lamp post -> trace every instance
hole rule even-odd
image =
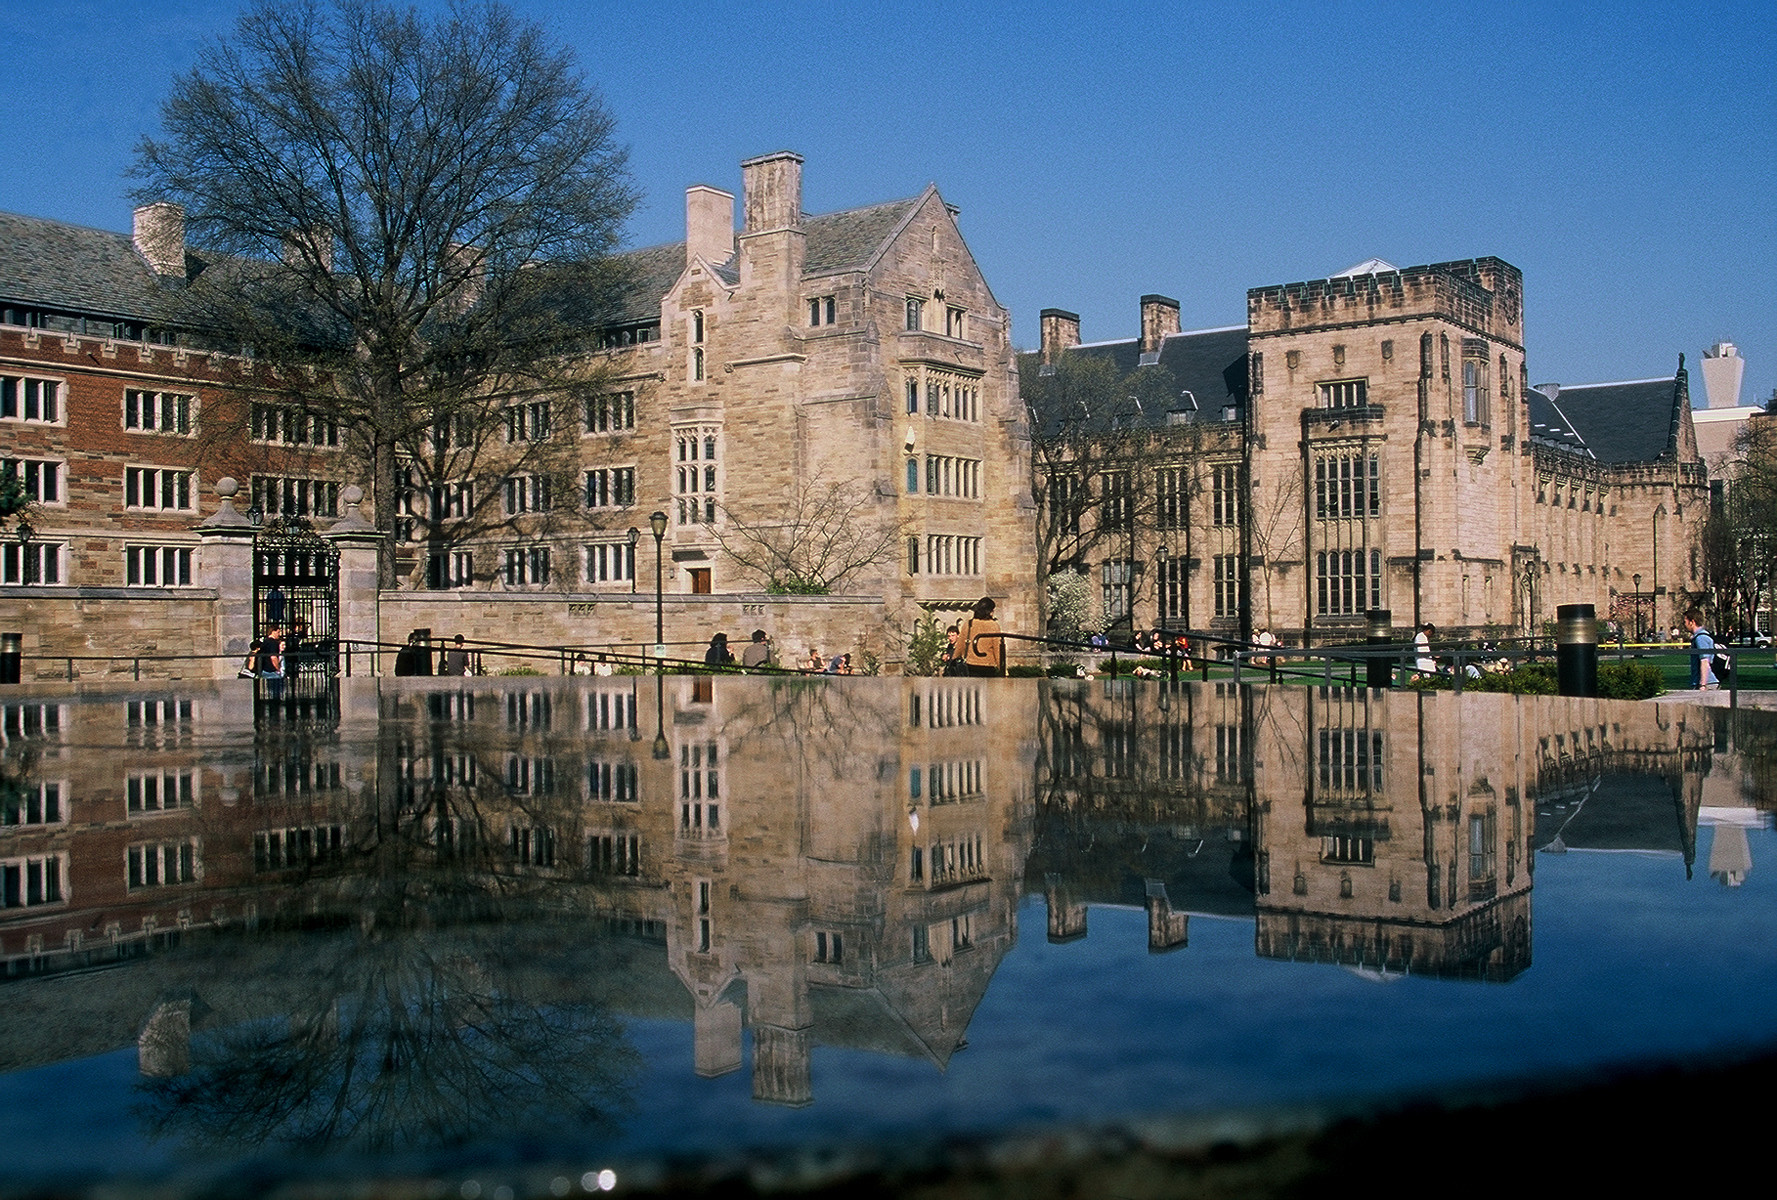
[[[1642,609],[1641,581],[1642,577],[1638,572],[1632,575],[1636,621],[1636,641],[1641,642],[1645,641]]]
[[[1159,614],[1160,636],[1166,659],[1169,682],[1177,682],[1177,660],[1174,645],[1169,633],[1169,611],[1170,603],[1168,571],[1169,559],[1167,546],[1163,542],[1156,547],[1158,583],[1157,590]]]
[[[627,530],[626,537],[629,553],[629,560],[628,565],[631,575],[632,595],[636,593],[635,549],[638,543],[640,534],[638,529],[633,526]]]
[[[657,510],[650,514],[649,523],[656,545],[656,638],[654,654],[657,659],[664,658],[663,615],[662,600],[663,585],[662,562],[662,542],[667,525],[668,518],[663,511]]]

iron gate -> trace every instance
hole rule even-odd
[[[318,534],[311,522],[301,517],[275,519],[262,526],[254,537],[253,622],[255,639],[275,625],[284,632],[286,689],[299,694],[325,685],[337,672],[339,644],[338,552],[334,545]]]

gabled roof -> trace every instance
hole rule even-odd
[[[1681,377],[1560,387],[1553,400],[1536,388],[1530,394],[1534,439],[1568,450],[1578,449],[1606,464],[1650,462],[1671,458],[1677,454],[1679,409],[1687,400]]]
[[[138,254],[129,235],[11,213],[0,213],[0,300],[28,306],[96,316],[154,322],[167,320],[171,309],[169,291]],[[194,273],[199,260],[188,254],[188,273]]]

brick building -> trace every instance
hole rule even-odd
[[[1399,269],[1374,259],[1328,279],[1250,289],[1244,327],[1180,332],[1177,301],[1144,296],[1140,338],[1081,345],[1077,315],[1045,309],[1041,352],[1024,358],[1032,401],[1042,405],[1042,383],[1068,355],[1102,356],[1125,374],[1163,370],[1177,397],[1167,410],[1123,414],[1152,434],[1116,485],[1147,493],[1105,512],[1127,524],[1076,566],[1100,576],[1108,615],[1245,635],[1267,628],[1291,640],[1344,640],[1361,632],[1367,609],[1391,609],[1397,627],[1430,623],[1450,632],[1498,635],[1535,629],[1562,603],[1592,603],[1600,614],[1655,629],[1674,621],[1703,585],[1693,548],[1706,511],[1707,484],[1692,428],[1684,360],[1672,378],[1567,388],[1530,386],[1525,360],[1522,275],[1502,260],[1486,258]],[[1054,415],[1037,411],[1038,428],[1055,435]]]
[[[801,212],[801,156],[780,152],[743,163],[742,225],[736,233],[734,196],[707,185],[688,188],[686,241],[617,256],[620,298],[602,313],[582,355],[559,363],[560,386],[507,404],[469,478],[375,480],[343,424],[271,401],[289,388],[247,357],[177,320],[185,301],[223,275],[187,244],[176,205],[144,205],[131,236],[0,214],[0,368],[5,378],[0,447],[39,505],[29,543],[6,545],[0,585],[27,609],[26,656],[128,648],[203,653],[175,603],[99,620],[104,604],[197,588],[187,600],[215,599],[194,567],[200,506],[223,475],[242,482],[242,505],[265,517],[341,518],[343,486],[401,488],[400,591],[438,594],[432,610],[401,617],[513,640],[563,644],[652,641],[652,612],[631,602],[653,510],[669,515],[661,575],[667,595],[708,598],[709,616],[675,623],[687,634],[767,613],[768,594],[823,589],[873,600],[870,613],[805,605],[785,614],[779,635],[846,649],[864,621],[891,652],[922,607],[954,612],[991,593],[1012,623],[1030,619],[1028,443],[1013,379],[1009,325],[935,187],[908,199],[814,216]],[[591,624],[561,603],[489,610],[485,593],[607,602]]]

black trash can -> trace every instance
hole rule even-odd
[[[1594,606],[1589,603],[1557,606],[1557,657],[1558,687],[1560,695],[1594,697],[1598,695],[1597,672],[1597,626]]]

